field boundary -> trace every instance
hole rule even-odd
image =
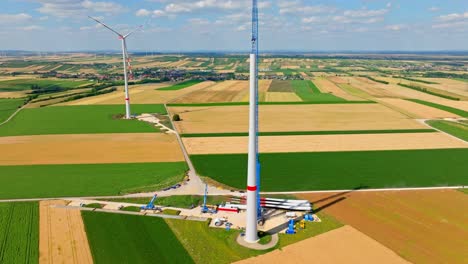
[[[19,112],[25,108],[28,104],[23,105],[21,108],[20,108],[15,111],[9,118],[4,121],[5,122],[0,123],[0,127],[1,126],[7,123],[15,117]]]
[[[260,132],[258,136],[281,136],[320,135],[337,135],[360,134],[382,134],[415,133],[433,133],[438,131],[434,129],[403,129],[401,130],[366,130],[358,131],[360,130],[340,131],[299,131],[277,132]],[[238,133],[189,133],[179,135],[183,138],[208,137],[241,137],[248,136],[248,132],[242,132]]]
[[[309,101],[287,102],[259,102],[259,105],[310,105],[331,104],[378,104],[374,101],[347,101],[343,100],[343,101]],[[192,104],[180,103],[170,103],[166,105],[169,107],[196,107],[219,106],[238,106],[249,105],[249,102],[227,102],[223,103],[196,103]]]
[[[460,109],[447,106],[439,104],[426,101],[418,99],[406,99],[406,100],[424,105],[439,109],[440,110],[446,111],[463,117],[468,117],[468,112]]]

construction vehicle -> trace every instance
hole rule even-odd
[[[207,198],[208,186],[206,183],[205,188],[204,199],[203,204],[201,209],[201,213],[205,213],[216,214],[217,212],[216,208],[209,208],[207,205]]]
[[[157,198],[157,194],[155,194],[151,200],[147,205],[143,206],[141,206],[140,210],[160,210],[160,208],[155,206],[154,203]]]
[[[295,221],[296,220],[292,219],[289,221],[288,228],[286,231],[286,234],[291,234],[289,235],[296,234],[295,227]]]

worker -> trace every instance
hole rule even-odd
[[[301,229],[305,229],[305,222],[306,221],[302,220],[300,222],[300,227]]]

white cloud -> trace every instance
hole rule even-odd
[[[31,25],[29,26],[21,27],[17,28],[24,31],[32,31],[43,30],[44,28],[40,26],[36,25]]]
[[[91,12],[97,13],[114,14],[124,12],[125,8],[121,5],[117,3],[113,2],[96,1],[84,0],[35,0],[43,5],[37,9],[40,13],[57,17],[62,18],[72,17],[76,17],[80,16],[84,17]]]
[[[140,9],[136,12],[136,16],[147,16],[151,14],[151,12],[149,10],[145,9]]]
[[[403,24],[396,24],[394,25],[390,25],[386,26],[386,29],[392,31],[400,31],[408,28],[408,26]]]
[[[0,14],[0,24],[4,25],[7,24],[14,24],[25,23],[31,20],[32,18],[32,16],[28,14],[24,13],[21,13],[17,14]]]
[[[468,19],[468,12],[464,12],[466,13],[454,13],[446,15],[439,16],[438,19],[438,20],[443,21],[454,21]]]
[[[440,8],[435,6],[433,6],[428,9],[430,12],[436,12],[440,10]]]

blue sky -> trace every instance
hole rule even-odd
[[[129,50],[178,51],[245,51],[249,50],[250,20],[250,0],[65,0],[1,0],[0,5],[0,50],[15,49],[49,51],[57,51],[119,49],[119,43],[113,35],[86,17],[92,15],[125,33],[143,23],[144,29],[128,39]],[[468,0],[327,0],[260,0],[260,49],[265,50],[304,50],[309,51],[344,50],[468,50]]]

